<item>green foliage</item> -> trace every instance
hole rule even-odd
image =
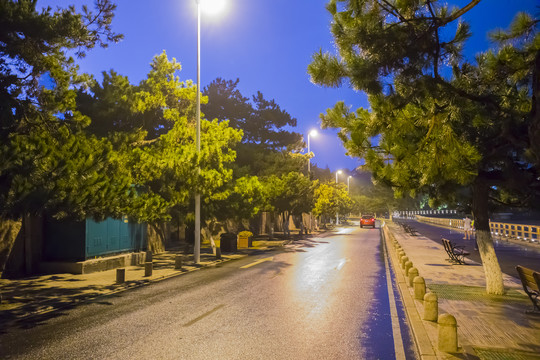
[[[228,121],[201,121],[201,152],[197,154],[195,138],[195,125],[186,115],[192,112],[196,89],[190,82],[183,83],[176,74],[182,68],[175,59],[169,60],[163,52],[154,58],[148,77],[137,86],[130,85],[127,79],[113,72],[104,74],[104,83],[100,86],[93,80],[90,94],[79,91],[81,109],[96,121],[96,125],[88,127],[87,131],[107,136],[118,152],[124,153],[127,160],[125,166],[130,172],[139,194],[128,206],[128,214],[138,219],[152,221],[168,219],[173,212],[185,214],[192,209],[191,199],[194,193],[200,193],[207,207],[203,210],[206,216],[229,214],[223,207],[224,201],[232,201],[235,197],[230,194],[237,188],[247,193],[245,182],[240,181],[231,189],[232,171],[229,166],[236,159],[236,152],[232,150],[241,139],[241,131],[228,127]],[[252,212],[255,204],[238,210],[243,214]],[[156,204],[160,209],[151,209],[148,204]],[[238,209],[240,203],[232,205]]]
[[[107,47],[108,43],[119,41],[123,36],[112,33],[110,26],[115,6],[108,0],[96,1],[96,14],[84,7],[81,13],[77,12],[74,7],[54,11],[50,8],[44,9],[39,13],[36,9],[36,1],[23,0],[19,1],[7,0],[0,0],[0,140],[5,143],[12,133],[26,133],[44,125],[49,129],[60,124],[52,114],[63,113],[76,125],[85,119],[72,112],[74,103],[74,94],[70,86],[74,82],[79,81],[73,59],[67,55],[67,51],[76,50],[78,56],[84,56],[85,52],[95,46]],[[48,89],[41,87],[40,82],[46,76],[54,86]]]
[[[313,209],[313,214],[317,216],[322,216],[326,218],[330,218],[336,215],[337,213],[342,214],[350,213],[353,208],[353,200],[348,196],[346,185],[342,184],[328,183],[323,183],[317,187],[314,194],[315,198],[315,205]]]
[[[277,105],[274,100],[266,100],[260,92],[255,95],[250,99],[243,96],[237,88],[239,81],[228,81],[218,78],[204,89],[204,94],[208,96],[208,103],[202,106],[202,110],[208,118],[212,119],[216,118],[220,121],[229,120],[232,128],[243,130],[243,136],[242,143],[237,146],[238,159],[235,164],[235,170],[236,176],[268,176],[273,174],[278,176],[294,171],[301,171],[307,162],[307,158],[297,153],[303,148],[302,135],[285,130],[287,126],[296,127],[296,119]]]
[[[80,87],[77,98],[78,110],[93,120],[86,130],[99,136],[106,136],[113,132],[125,132],[144,131],[148,139],[154,139],[172,130],[176,118],[183,116],[193,119],[195,115],[195,106],[196,88],[191,81],[182,82],[177,74],[181,69],[181,65],[174,58],[170,61],[164,51],[162,54],[155,56],[151,64],[151,69],[146,79],[142,80],[138,86],[131,85],[127,77],[119,75],[113,70],[102,73],[103,79],[101,85],[94,79],[88,81],[88,88]],[[207,100],[203,96],[202,103]]]
[[[207,198],[219,197],[222,189],[232,178],[232,170],[225,165],[234,161],[236,154],[232,149],[241,139],[241,131],[230,128],[227,122],[202,121],[201,152],[197,153],[195,146],[195,130],[193,118],[196,90],[191,82],[181,82],[176,73],[182,68],[175,60],[169,61],[165,53],[154,57],[148,77],[137,86],[131,85],[127,79],[112,70],[104,75],[101,85],[87,75],[79,75],[73,59],[66,52],[76,49],[80,56],[96,45],[104,46],[121,38],[110,30],[114,7],[108,0],[96,1],[96,14],[84,7],[80,14],[72,7],[54,12],[50,8],[38,13],[35,9],[35,1],[0,1],[0,88],[1,136],[0,155],[4,160],[0,166],[0,216],[18,217],[25,213],[46,214],[59,218],[69,217],[81,219],[88,217],[100,219],[125,215],[144,221],[168,220],[174,211],[183,211],[189,207],[192,194],[196,192]],[[38,84],[42,79],[48,79],[46,86]]]
[[[259,213],[266,202],[266,196],[264,187],[257,177],[252,177],[246,176],[226,183],[209,196],[205,198],[205,204],[203,210],[206,219],[216,219],[222,221],[230,219],[239,221],[243,219],[248,219]]]
[[[295,215],[299,215],[310,212],[313,206],[313,198],[314,192],[318,185],[318,181],[312,181],[302,174],[297,172],[291,172],[280,176],[272,175],[265,179],[264,183],[270,208],[268,210],[278,211],[276,212]]]
[[[125,202],[133,197],[130,174],[121,166],[124,160],[121,154],[117,154],[107,142],[85,134],[80,130],[89,124],[89,119],[75,109],[76,96],[73,86],[85,80],[86,76],[79,76],[73,58],[67,55],[69,51],[76,51],[78,56],[84,56],[85,52],[95,46],[106,47],[109,42],[117,42],[122,36],[113,33],[110,27],[115,7],[109,0],[97,1],[95,13],[84,6],[80,13],[73,7],[53,11],[49,8],[37,12],[36,1],[20,1],[0,0],[0,151],[3,161],[0,167],[0,216],[17,218],[26,213],[42,213],[46,211],[58,217],[72,216],[80,217],[97,209],[96,218],[106,206],[110,214],[120,214],[125,209]],[[110,174],[116,174],[115,178],[111,181]]]
[[[538,21],[525,14],[518,15],[509,32],[498,31],[493,37],[502,43],[498,51],[479,55],[475,65],[462,61],[462,49],[471,32],[465,21],[452,25],[468,8],[453,11],[436,1],[416,1],[344,0],[330,2],[328,8],[333,17],[332,31],[340,55],[316,53],[308,69],[313,81],[326,86],[337,86],[347,79],[354,88],[368,92],[370,108],[351,111],[342,101],[321,116],[323,127],[340,128],[339,136],[350,153],[365,159],[367,167],[378,181],[392,186],[398,195],[426,193],[434,199],[459,202],[455,195],[468,194],[459,189],[481,183],[489,188],[489,197],[496,202],[506,201],[508,205],[534,206],[540,190],[538,169],[531,164],[537,162],[534,137],[540,134],[539,120],[531,121],[531,86],[535,71],[535,58],[539,52],[539,37],[535,31]],[[466,198],[460,201],[472,202]],[[453,33],[446,30],[455,28]]]

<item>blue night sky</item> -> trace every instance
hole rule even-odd
[[[342,169],[353,169],[361,164],[360,160],[348,157],[333,130],[320,131],[319,115],[338,101],[343,100],[354,108],[368,106],[366,95],[348,88],[328,89],[311,84],[306,70],[313,53],[321,48],[325,51],[334,51],[329,25],[331,19],[325,8],[326,0],[228,0],[227,9],[219,15],[211,16],[203,15],[201,29],[201,83],[203,87],[219,76],[225,79],[240,79],[239,88],[244,96],[250,96],[261,90],[266,99],[275,99],[280,106],[298,120],[298,127],[294,131],[307,135],[310,129],[319,129],[319,137],[311,139],[311,149],[315,156],[311,161],[324,169],[327,165],[331,170]],[[93,74],[101,81],[101,71],[112,69],[129,78],[130,82],[135,84],[146,77],[152,57],[165,50],[170,58],[175,57],[183,66],[180,76],[182,80],[196,80],[196,0],[116,0],[117,8],[116,15],[112,25],[115,32],[124,34],[124,40],[105,49],[95,49],[89,52],[86,58],[78,60],[82,71]],[[527,11],[535,15],[539,14],[538,0],[484,0],[465,16],[472,26],[473,38],[469,40],[466,51],[468,57],[488,48],[487,32],[497,27],[507,28],[517,11]],[[38,0],[38,6],[75,4],[78,8],[85,3],[90,5],[91,1],[73,0]],[[449,1],[461,7],[470,0]]]

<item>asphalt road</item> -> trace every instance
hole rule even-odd
[[[528,246],[514,242],[512,242],[494,237],[494,247],[503,273],[518,278],[518,275],[515,268],[518,264],[532,269],[540,270],[540,248]],[[436,242],[441,243],[441,237],[447,238],[457,245],[465,246],[465,250],[471,254],[466,257],[476,262],[482,263],[478,250],[474,250],[475,245],[473,240],[467,240],[463,239],[464,236],[462,231],[455,230],[436,226],[412,220],[405,220],[417,230],[422,235]]]
[[[279,359],[393,359],[399,339],[394,339],[390,307],[385,266],[381,248],[379,229],[362,229],[350,227],[325,237],[298,241],[278,251],[268,252],[187,274],[111,296],[103,297],[85,305],[12,324],[0,330],[0,359]],[[397,305],[407,358],[414,358],[399,299]]]

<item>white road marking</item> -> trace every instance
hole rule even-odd
[[[387,255],[386,243],[383,239],[383,248],[384,254],[386,275],[391,317],[392,327],[394,342],[394,346],[396,358],[398,360],[406,359],[403,341],[400,328],[399,321],[393,288],[392,285],[391,277]]]
[[[259,264],[266,261],[273,261],[273,257],[270,257],[266,258],[260,259],[254,262],[244,266],[240,267],[242,269],[248,268]]]

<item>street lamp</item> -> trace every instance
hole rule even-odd
[[[309,132],[307,137],[308,141],[307,142],[307,146],[308,154],[310,154],[311,153],[310,148],[310,138],[311,136],[316,137],[318,134],[317,130],[314,129]],[[309,217],[309,228],[310,232],[313,231],[312,226],[312,213],[310,210]],[[308,169],[307,171],[308,175],[308,179],[311,180],[310,169],[310,160],[311,158],[309,156],[308,161]]]
[[[225,0],[195,0],[197,5],[197,82],[196,105],[196,143],[197,155],[200,155],[200,132],[201,128],[200,109],[200,90],[201,92],[200,83],[200,47],[201,9],[209,13],[216,13],[222,9],[225,4]],[[200,262],[200,237],[201,233],[200,204],[200,194],[198,191],[195,195],[195,233],[194,256],[194,261],[196,265]],[[198,167],[198,174],[200,174],[200,167]]]
[[[336,184],[338,184],[338,174],[341,174],[342,172],[342,170],[338,170],[337,172],[336,170]],[[339,223],[339,218],[338,211],[336,211],[336,225],[340,224]],[[337,191],[337,186],[336,189]]]
[[[336,173],[336,185],[338,182],[338,174],[342,174],[342,170],[338,170]]]
[[[310,150],[310,137],[312,136],[314,137],[318,135],[318,134],[317,130],[311,130],[308,134],[308,140],[307,144],[308,148],[308,155],[311,151]],[[310,176],[310,158],[308,158],[308,179]]]
[[[347,179],[347,186],[348,194],[350,194],[350,178],[353,177],[349,175]]]

